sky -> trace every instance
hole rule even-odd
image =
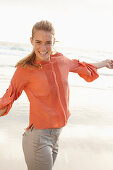
[[[53,23],[56,31],[56,40],[61,42],[65,46],[78,48],[83,49],[104,50],[109,52],[113,52],[113,13],[113,0],[0,0],[0,41],[18,42],[23,43],[30,43],[30,39],[31,33],[32,28],[35,23],[41,20],[48,20]]]

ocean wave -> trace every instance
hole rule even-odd
[[[17,61],[26,56],[32,51],[32,48],[30,44],[26,44],[10,42],[0,42],[0,59],[1,57],[0,67],[14,67]],[[56,47],[58,46],[54,47],[57,48],[57,51],[61,51],[63,54],[71,59],[73,58],[80,59],[78,60],[83,61],[91,63],[100,61],[105,59],[109,57],[107,56],[112,56],[113,54],[113,53],[101,51],[88,50],[84,49],[80,49],[64,47]],[[101,72],[99,69],[99,75],[106,77],[110,76],[113,77],[113,72],[111,70],[105,69],[101,69]]]
[[[0,65],[0,67],[4,67],[2,68],[9,67],[16,67],[13,65]]]

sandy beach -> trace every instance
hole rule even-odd
[[[112,105],[113,97],[113,90],[105,90],[95,89],[84,87],[70,87],[70,104],[71,118],[70,116],[67,126],[63,130],[60,137],[60,142],[59,153],[55,164],[53,170],[63,170],[61,169],[70,170],[68,169],[75,170],[113,170],[113,109]],[[27,170],[27,168],[24,159],[22,148],[22,135],[24,131],[28,124],[29,114],[29,104],[26,96],[24,92],[23,92],[19,99],[14,103],[12,108],[8,115],[0,118],[0,170],[10,170],[14,169],[18,170],[22,169],[23,170]],[[0,91],[4,91],[8,84],[9,80],[0,80]]]

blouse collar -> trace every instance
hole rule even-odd
[[[55,54],[51,54],[50,57],[50,61],[42,61],[36,60],[35,59],[34,64],[39,64],[43,65],[51,63],[54,59],[55,58],[59,56],[60,55],[62,54],[57,52]]]

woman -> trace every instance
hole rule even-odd
[[[33,27],[32,32],[31,43],[33,47],[33,51],[30,55],[23,59],[19,61],[16,65],[16,70],[11,80],[9,87],[4,95],[0,100],[0,115],[3,116],[7,114],[11,108],[13,103],[21,94],[24,89],[30,103],[30,112],[29,125],[23,135],[23,149],[26,163],[29,170],[51,170],[56,158],[58,151],[58,139],[62,129],[65,126],[70,115],[69,108],[69,99],[68,76],[69,72],[77,73],[88,82],[90,82],[98,78],[97,69],[104,67],[113,68],[113,60],[106,60],[98,63],[90,64],[76,60],[71,60],[67,58],[62,54],[57,52],[53,53],[52,49],[55,42],[55,32],[53,27],[51,23],[47,21],[41,21],[36,23]]]

